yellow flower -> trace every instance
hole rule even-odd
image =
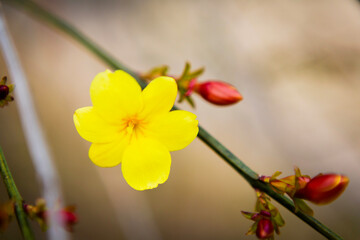
[[[112,167],[122,163],[122,170],[124,178],[130,186],[137,190],[151,189],[166,181],[170,172],[171,158],[169,151],[176,151],[184,148],[194,140],[198,133],[198,122],[195,115],[189,112],[181,110],[170,111],[174,104],[177,93],[177,85],[174,79],[169,77],[160,77],[155,79],[142,91],[135,79],[125,72],[120,70],[113,72],[106,70],[95,77],[90,88],[90,94],[93,106],[76,109],[74,116],[74,123],[79,134],[86,140],[92,142],[89,152],[89,157],[93,163],[101,167]]]

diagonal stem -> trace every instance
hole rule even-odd
[[[27,220],[27,216],[23,208],[23,200],[16,186],[13,178],[6,161],[2,150],[0,146],[0,173],[2,178],[4,182],[10,199],[13,199],[15,203],[15,212],[17,219],[18,224],[21,230],[22,235],[25,240],[30,240],[34,239],[34,237],[31,229]]]
[[[203,128],[199,126],[200,130],[198,136],[203,142],[234,168],[241,176],[245,178],[250,185],[255,189],[259,189],[267,194],[309,225],[325,237],[334,240],[342,240],[342,238],[316,219],[300,211],[295,211],[295,207],[291,200],[283,195],[279,194],[272,189],[270,185],[259,180],[258,179],[258,174],[251,169],[245,164],[229,150]],[[5,1],[18,4],[19,7],[23,8],[37,17],[67,34],[93,53],[105,63],[109,65],[111,68],[123,70],[127,72],[135,78],[143,88],[147,85],[140,76],[116,60],[70,24],[46,10],[30,0],[5,0]],[[173,109],[178,109],[175,105]]]

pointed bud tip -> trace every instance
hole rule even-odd
[[[338,198],[345,190],[349,182],[349,178],[347,176],[336,174],[322,174],[316,176],[309,181],[304,188],[295,193],[295,197],[301,198],[312,202],[321,205],[330,203]]]
[[[222,106],[234,104],[242,100],[243,98],[242,96],[237,90],[234,86],[225,82],[217,81],[208,81],[206,82],[200,83],[196,85],[195,90],[197,92],[206,100],[216,105],[220,105]]]
[[[73,230],[74,225],[78,222],[78,217],[76,213],[75,212],[75,207],[73,206],[70,206],[66,207],[59,212],[62,223],[68,231],[72,232]]]

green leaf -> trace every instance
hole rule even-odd
[[[301,177],[302,176],[301,173],[300,169],[298,167],[294,167],[295,175],[297,177]]]
[[[255,233],[257,229],[257,222],[255,222],[250,228],[246,234],[247,235],[255,234]]]
[[[190,104],[192,108],[193,108],[197,107],[195,106],[195,102],[193,100],[191,96],[187,96],[186,98],[185,96],[185,100]]]
[[[189,72],[186,76],[185,75],[183,79],[186,80],[191,80],[198,77],[203,73],[205,69],[203,68],[199,68],[201,69],[198,69],[190,73]]]
[[[0,81],[0,85],[5,85],[7,80],[7,76],[3,76],[1,80]]]
[[[281,215],[279,211],[278,211],[276,215],[272,218],[274,222],[275,222],[277,226],[281,227],[285,225],[285,222]]]
[[[252,220],[252,218],[256,213],[251,212],[241,211],[242,215],[246,218],[250,220]]]
[[[5,98],[5,101],[10,102],[14,100],[14,97],[13,97],[9,95]]]
[[[263,205],[259,200],[259,198],[256,202],[255,207],[255,211],[260,212],[262,209]]]
[[[185,98],[185,94],[187,90],[184,88],[180,86],[178,86],[179,95],[179,99],[178,102],[181,103]]]
[[[277,171],[271,176],[270,181],[273,180],[275,180],[278,176],[282,174],[282,172],[281,171]]]
[[[5,100],[0,100],[0,107],[2,107],[6,105],[7,103],[7,101]]]
[[[185,99],[185,95],[181,93],[180,92],[178,103],[180,103]]]
[[[181,87],[180,86],[178,90],[179,92],[179,98],[178,103],[180,103],[184,101],[185,100],[189,103],[191,107],[195,108],[195,103],[192,98],[191,96],[185,96],[186,91],[187,90]]]
[[[151,69],[151,70],[146,73],[142,75],[142,77],[148,80],[152,80],[157,77],[162,76],[167,76],[167,74],[169,67],[167,65],[163,65],[161,66],[155,67]]]
[[[278,211],[276,207],[269,201],[267,201],[267,205],[269,210],[272,211]]]
[[[180,78],[180,80],[184,79],[188,74],[189,70],[190,70],[191,66],[189,62],[186,62],[183,72]]]
[[[168,67],[167,65],[163,65],[163,66],[156,67],[151,70],[150,73],[151,74],[153,74],[166,75],[168,71]]]
[[[10,84],[8,85],[9,91],[10,94],[14,89],[14,84]]]
[[[299,210],[307,214],[308,215],[313,216],[314,213],[312,209],[301,199],[297,198],[293,198],[294,203],[296,208],[295,211],[298,209]]]

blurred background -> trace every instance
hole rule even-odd
[[[194,68],[205,66],[206,72],[200,80],[217,79],[229,82],[236,86],[244,97],[243,101],[231,107],[214,107],[195,95],[197,108],[193,110],[185,103],[178,106],[197,114],[200,124],[258,173],[270,175],[279,169],[285,176],[292,174],[295,165],[300,167],[303,173],[313,176],[320,172],[333,172],[345,174],[350,177],[350,184],[344,194],[333,204],[319,207],[314,205],[315,217],[346,239],[360,239],[360,193],[357,189],[360,181],[360,4],[354,0],[270,1],[228,0],[224,1],[106,0],[50,1],[42,0],[37,2],[74,25],[123,63],[140,73],[160,64],[170,65],[172,75],[180,74],[186,61],[190,61]],[[72,119],[75,108],[91,105],[89,87],[94,75],[109,68],[72,39],[13,6],[4,5],[5,15],[24,70],[29,80],[37,110],[51,148],[60,177],[66,204],[76,204],[79,220],[71,239],[256,239],[244,235],[252,223],[241,216],[240,210],[252,211],[255,203],[255,193],[245,180],[198,139],[185,149],[172,154],[172,166],[169,180],[154,190],[138,192],[130,188],[122,177],[121,166],[107,169],[93,165],[87,155],[90,144],[77,135]],[[33,203],[41,191],[37,181],[21,127],[16,105],[12,103],[7,107],[0,110],[0,143],[19,189],[26,201]],[[276,204],[287,222],[276,239],[325,239],[284,208]],[[13,221],[8,230],[0,235],[0,239],[22,239],[17,224]],[[0,76],[9,74],[2,56],[0,62]],[[0,202],[8,200],[4,185],[0,183]],[[46,235],[33,223],[37,239],[45,239]]]

